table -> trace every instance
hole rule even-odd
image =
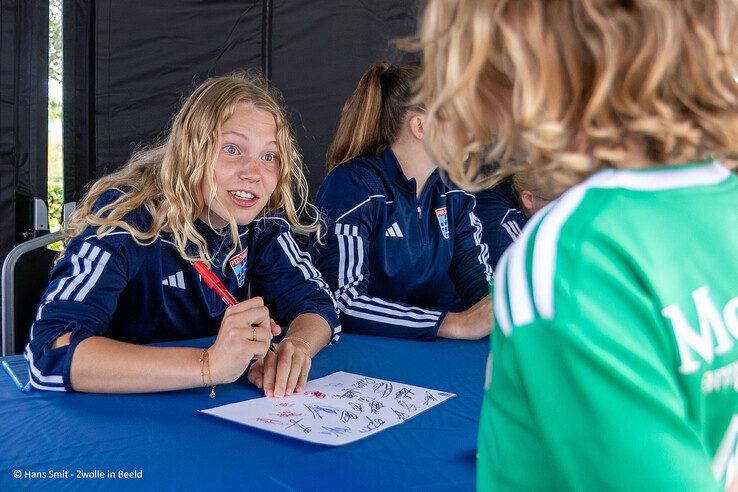
[[[456,393],[456,397],[393,428],[345,446],[331,447],[303,442],[200,414],[199,410],[263,395],[243,378],[236,383],[218,387],[216,399],[208,398],[209,387],[155,394],[109,395],[33,391],[20,393],[4,372],[0,372],[0,490],[49,487],[64,489],[95,488],[115,489],[250,490],[473,490],[475,485],[476,440],[489,339],[474,341],[439,340],[432,342],[344,334],[338,343],[323,350],[314,358],[311,379],[340,370]],[[14,470],[46,472],[46,478],[13,477]],[[133,478],[118,478],[119,471],[132,472]],[[208,346],[207,339],[189,345]],[[80,470],[87,478],[77,477]]]

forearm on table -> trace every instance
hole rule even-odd
[[[465,311],[461,312],[448,313],[442,323],[438,332],[438,335],[445,338],[477,338],[488,334],[493,323],[493,318],[491,304],[491,295],[486,295],[470,308]]]
[[[309,357],[314,357],[322,348],[328,344],[331,338],[332,331],[330,326],[326,320],[318,314],[314,313],[305,313],[296,317],[290,325],[285,338],[292,337],[306,341],[309,349]]]
[[[117,393],[154,392],[198,387],[203,385],[202,368],[203,364],[200,360],[204,349],[185,347],[154,347],[138,345],[122,342],[98,336],[85,339],[79,343],[73,355],[70,372],[72,386],[76,391],[89,392]],[[211,381],[206,374],[205,378],[207,385]]]

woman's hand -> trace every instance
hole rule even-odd
[[[304,391],[312,362],[311,358],[329,342],[332,330],[324,318],[314,313],[303,313],[296,317],[290,325],[287,335],[282,341],[275,352],[268,352],[265,357],[254,364],[249,371],[248,379],[259,388],[264,388],[265,394],[271,397],[281,397]]]
[[[210,375],[213,385],[233,382],[241,376],[252,359],[263,357],[268,351],[273,336],[279,333],[278,326],[275,334],[268,310],[260,297],[255,297],[230,307],[226,310],[216,339],[213,345],[208,349],[209,353]]]
[[[269,351],[264,358],[253,364],[248,373],[248,379],[259,388],[264,388],[265,394],[270,397],[281,397],[304,391],[311,365],[310,348],[304,340],[297,338],[292,338],[288,336],[278,345],[276,352]]]

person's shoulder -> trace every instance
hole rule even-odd
[[[326,218],[337,218],[356,211],[363,214],[368,210],[365,206],[374,206],[378,204],[385,204],[393,199],[394,194],[380,168],[378,159],[359,157],[343,163],[331,171],[321,185],[316,197],[316,204]]]
[[[678,200],[709,195],[729,180],[736,180],[726,170],[688,169],[602,170],[574,187],[532,217],[515,243],[506,250],[498,264],[495,274],[494,313],[503,339],[527,332],[517,339],[552,341],[552,336],[566,336],[575,327],[577,335],[600,336],[605,323],[625,319],[628,310],[643,312],[653,309],[658,313],[659,309],[650,296],[663,277],[661,266],[669,262],[660,257],[673,249],[672,245],[661,244],[664,232],[675,228],[675,219],[679,217]],[[678,233],[683,233],[686,213],[681,211]],[[531,325],[547,328],[531,330]]]
[[[249,234],[253,236],[246,242],[254,246],[251,254],[255,254],[259,259],[282,257],[286,254],[290,261],[299,263],[303,251],[307,249],[307,237],[294,233],[293,226],[282,211],[275,211],[264,215],[254,220],[242,234],[242,238]]]
[[[487,189],[481,190],[475,193],[478,207],[503,208],[512,208],[517,207],[517,193],[511,183],[504,181],[497,185]]]
[[[259,237],[279,235],[288,232],[292,232],[292,227],[290,223],[283,212],[279,211],[275,211],[263,215],[253,220],[248,229]]]
[[[477,201],[475,194],[469,192],[458,188],[452,189],[445,188],[442,194],[445,195],[448,201],[454,201],[459,203],[476,205]]]
[[[579,301],[572,293],[580,287],[579,282],[591,280],[590,290],[602,284],[607,276],[593,273],[628,269],[632,255],[626,246],[634,232],[650,226],[642,218],[644,200],[652,200],[652,187],[666,187],[663,182],[653,181],[651,177],[635,172],[608,169],[597,173],[571,188],[532,217],[517,240],[505,253],[498,264],[495,280],[496,289],[506,294],[498,296],[501,303],[505,296],[510,295],[510,326],[520,326],[537,319],[550,320],[562,313],[576,309]]]
[[[583,183],[571,189],[532,217],[518,238],[505,252],[499,262],[495,274],[495,312],[500,312],[498,321],[504,333],[511,333],[513,328],[539,321],[547,322],[552,320],[556,314],[567,310],[558,307],[573,299],[569,296],[577,266],[582,264],[582,251],[600,248],[596,244],[604,237],[597,233],[596,208],[590,205],[590,188]]]
[[[328,174],[319,189],[324,192],[328,191],[333,192],[339,191],[344,194],[351,194],[357,196],[362,195],[384,194],[386,190],[386,182],[382,173],[379,159],[368,157],[357,157],[339,165]]]
[[[110,251],[133,248],[140,253],[141,248],[146,248],[156,243],[159,238],[158,234],[152,240],[146,241],[136,240],[132,231],[144,232],[150,230],[153,220],[151,213],[142,205],[125,214],[121,221],[128,227],[124,227],[119,224],[101,228],[95,225],[89,225],[76,236],[70,240],[68,248],[86,248],[84,244],[89,243]],[[125,199],[125,194],[123,190],[117,189],[107,189],[94,202],[91,208],[91,214],[106,218],[113,209],[125,205],[120,201]]]
[[[112,204],[119,199],[124,195],[124,191],[116,188],[110,188],[112,189],[105,190],[95,201],[92,206],[92,212],[97,213],[104,207]]]
[[[475,211],[485,225],[496,227],[511,221],[515,222],[522,226],[526,221],[525,217],[521,212],[517,193],[511,183],[505,181],[495,186],[475,193],[476,202]]]
[[[125,190],[115,188],[111,188],[103,192],[94,202],[91,210],[93,214],[99,214],[106,206],[109,209],[102,212],[101,216],[106,217],[114,207],[125,206],[125,201],[126,197]],[[123,217],[123,221],[139,231],[148,231],[152,226],[153,218],[146,206],[140,205],[129,212]]]
[[[459,217],[475,210],[477,206],[477,201],[475,195],[467,191],[458,188],[450,189],[442,184],[438,186],[441,197],[445,197],[445,202],[448,213],[454,216]]]

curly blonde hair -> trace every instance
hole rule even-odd
[[[257,74],[237,73],[232,75],[210,78],[194,90],[175,117],[168,138],[163,144],[134,154],[123,168],[96,181],[89,189],[78,208],[64,228],[65,243],[91,226],[96,227],[96,235],[101,238],[118,227],[128,231],[138,244],[151,244],[161,231],[170,233],[181,256],[190,261],[200,260],[212,265],[206,241],[193,224],[213,199],[227,209],[215,194],[216,187],[214,165],[219,149],[221,127],[233,114],[239,104],[244,103],[269,113],[274,117],[277,130],[276,139],[280,164],[278,184],[262,214],[277,210],[283,211],[288,221],[298,232],[309,233],[319,230],[318,214],[307,201],[308,187],[302,168],[302,162],[295,140],[276,92]],[[144,206],[152,218],[149,230],[140,230],[125,220],[126,214]],[[122,193],[114,201],[93,212],[93,206],[102,194],[111,189]],[[234,253],[239,243],[238,230],[234,217],[229,214],[231,246],[228,256]],[[202,197],[202,182],[206,179],[212,191],[210,197]],[[308,224],[300,221],[304,214],[313,218]],[[192,253],[187,243],[195,246],[196,252]]]
[[[738,6],[737,0],[430,0],[423,17],[417,46],[423,49],[424,69],[420,79],[419,98],[428,104],[427,125],[431,150],[453,180],[470,190],[489,186],[526,166],[533,167],[550,189],[560,191],[603,167],[633,167],[691,161],[708,157],[734,158],[738,147]]]

